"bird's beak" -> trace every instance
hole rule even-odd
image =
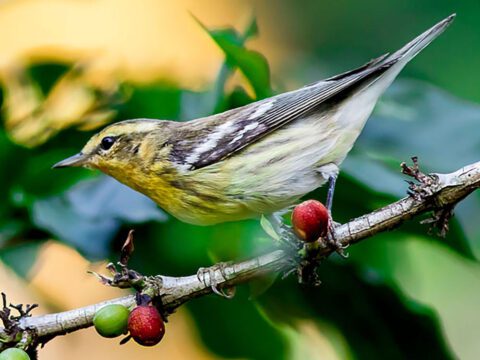
[[[59,162],[52,166],[52,168],[75,167],[78,167],[86,164],[87,159],[88,161],[88,156],[82,153],[77,153],[79,154],[74,155],[63,160]]]

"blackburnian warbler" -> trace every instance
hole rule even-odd
[[[127,120],[110,125],[91,138],[80,153],[58,163],[53,167],[81,166],[98,169],[151,198],[161,207],[176,217],[188,223],[205,225],[248,218],[281,210],[296,202],[299,198],[330,180],[333,185],[341,164],[362,130],[378,99],[406,64],[444,30],[454,20],[452,14],[391,55],[386,54],[356,69],[307,86],[216,115],[184,122],[177,122],[146,119]],[[331,199],[326,203],[331,206]]]

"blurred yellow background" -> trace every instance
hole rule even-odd
[[[23,61],[38,60],[82,60],[90,62],[93,77],[119,75],[131,81],[151,82],[159,78],[179,79],[186,87],[197,87],[211,80],[217,72],[223,58],[222,53],[193,19],[193,15],[209,26],[217,27],[231,25],[241,28],[250,19],[254,7],[252,1],[238,0],[225,1],[205,0],[200,1],[190,0],[169,1],[149,0],[134,1],[130,0],[22,0],[18,1],[3,1],[0,7],[0,23],[2,27],[0,34],[1,66],[11,66]],[[274,65],[282,43],[272,40],[274,32],[263,31],[267,25],[262,18],[262,37],[251,44],[253,48],[260,48]],[[261,7],[257,7],[255,13],[259,14]]]
[[[79,1],[73,0],[23,0],[17,1],[3,1],[0,5],[0,69],[7,70],[35,60],[86,61],[89,65],[88,77],[102,83],[118,77],[135,82],[148,82],[167,77],[177,79],[189,87],[199,87],[214,78],[223,58],[221,52],[193,20],[190,11],[207,24],[220,25],[230,24],[243,25],[250,15],[250,5],[244,1],[220,2],[216,1],[94,0]],[[43,248],[37,263],[32,270],[32,281],[28,285],[0,263],[0,278],[1,290],[7,294],[12,302],[40,303],[40,313],[66,310],[112,298],[122,296],[124,292],[102,286],[86,273],[89,268],[87,261],[66,246],[50,243]],[[42,350],[40,358],[52,360],[68,358],[74,360],[89,356],[93,359],[114,357],[119,360],[136,358],[153,359],[158,357],[176,359],[212,359],[216,357],[202,347],[187,313],[180,309],[174,316],[176,320],[169,323],[166,337],[159,348],[142,348],[133,342],[121,347],[118,339],[108,340],[101,338],[91,329],[55,339]]]

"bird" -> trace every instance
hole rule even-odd
[[[423,33],[392,54],[385,54],[357,68],[309,85],[218,114],[183,122],[142,118],[121,121],[108,126],[91,137],[79,153],[55,164],[53,168],[78,167],[97,169],[150,198],[170,214],[184,222],[197,225],[207,225],[258,217],[265,214],[275,214],[295,204],[303,196],[328,182],[327,208],[331,211],[335,182],[342,163],[358,138],[377,101],[409,61],[441,34],[454,18],[452,14]]]

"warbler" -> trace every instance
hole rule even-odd
[[[57,163],[54,167],[82,166],[99,170],[151,198],[162,208],[179,219],[191,224],[206,225],[249,218],[279,211],[293,204],[306,194],[330,180],[328,206],[330,211],[334,186],[340,165],[356,141],[380,96],[392,82],[405,65],[441,33],[453,21],[454,13],[392,54],[385,54],[356,69],[314,83],[304,87],[218,114],[185,122],[148,119],[127,120],[110,125],[92,137],[78,154]]]

